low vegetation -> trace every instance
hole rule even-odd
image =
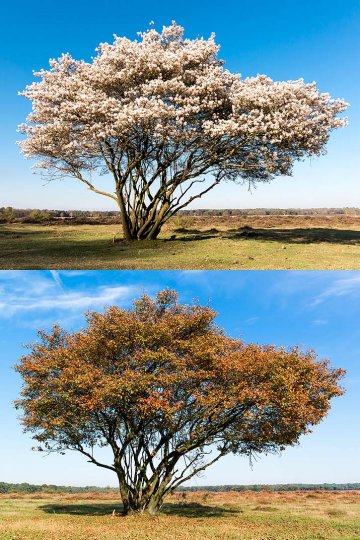
[[[321,484],[280,484],[266,485],[262,484],[246,485],[226,485],[204,486],[180,486],[177,491],[180,492],[193,492],[197,491],[208,492],[218,492],[267,491],[267,492],[286,491],[360,491],[360,483],[347,483],[343,484],[329,483]],[[51,494],[57,494],[62,493],[66,494],[99,493],[108,493],[118,495],[118,489],[114,487],[82,486],[65,486],[49,484],[10,483],[0,482],[0,494],[12,493],[19,494],[46,493]]]
[[[38,269],[42,268],[71,269],[294,269],[360,269],[360,216],[344,214],[324,215],[277,215],[225,216],[203,215],[193,216],[185,214],[176,217],[165,227],[158,240],[125,242],[122,238],[121,229],[116,216],[61,218],[47,222],[28,223],[30,217],[18,218],[14,221],[0,224],[0,269]],[[103,225],[104,218],[110,221]]]
[[[171,539],[182,540],[289,540],[355,540],[360,537],[360,492],[322,491],[300,492],[255,492],[246,491],[222,493],[195,492],[191,493],[176,493],[167,499],[160,515],[155,517],[136,515],[124,517],[113,494],[60,494],[56,495],[40,494],[26,495],[22,494],[0,495],[0,540],[7,540],[66,540],[153,540],[167,540]]]
[[[10,207],[0,207],[0,223],[28,223],[42,221],[50,221],[54,223],[64,221],[68,221],[79,224],[116,224],[120,223],[120,216],[118,211],[65,210],[58,210],[22,209]],[[360,208],[352,207],[346,207],[344,208],[311,208],[307,209],[297,208],[266,208],[244,209],[203,209],[183,210],[177,213],[171,220],[171,226],[176,226],[176,224],[189,222],[185,218],[190,218],[190,224],[192,217],[198,218],[205,217],[216,217],[233,218],[241,216],[323,216],[360,216]]]

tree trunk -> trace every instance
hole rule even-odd
[[[158,225],[154,224],[151,228],[151,229],[141,234],[138,234],[137,237],[138,240],[155,240],[158,236],[161,230],[161,225]]]
[[[121,478],[119,481],[119,486],[120,494],[123,506],[123,515],[130,515],[138,513],[142,513],[152,515],[156,515],[159,511],[162,505],[164,497],[164,489],[155,488],[151,494],[144,492],[144,495],[130,491],[125,482]]]
[[[129,219],[126,210],[126,208],[123,196],[119,188],[117,188],[116,191],[119,209],[120,209],[120,216],[122,225],[122,229],[124,238],[126,241],[130,241],[135,239],[132,234],[130,227]]]
[[[129,226],[127,217],[123,209],[120,212],[122,228],[124,238],[126,241],[130,241],[135,239],[133,237]]]
[[[151,515],[155,515],[159,512],[162,505],[162,499],[159,495],[155,494],[154,494],[151,498],[146,508],[145,507],[145,512]]]
[[[126,212],[125,205],[119,202],[120,213],[123,236],[126,241],[141,240],[155,240],[158,236],[161,230],[163,223],[159,220],[154,219],[154,222],[149,224],[149,225],[145,230],[141,230],[142,226],[132,226],[129,218]]]
[[[124,515],[130,515],[138,513],[144,514],[155,515],[158,513],[162,505],[162,498],[159,494],[155,493],[146,501],[142,500],[124,499],[122,496],[123,512]]]
[[[135,224],[128,214],[123,194],[120,187],[117,187],[116,192],[120,214],[123,233],[123,236],[126,241],[139,240],[155,240],[158,236],[161,230],[162,225],[164,224],[166,211],[169,207],[168,203],[163,204],[158,213],[149,218],[149,216],[145,217],[142,223],[137,223]]]
[[[119,487],[125,515],[137,513],[146,513],[150,515],[154,515],[158,513],[163,503],[165,496],[172,492],[172,489],[168,487],[172,479],[174,468],[181,455],[176,452],[163,471],[155,471],[151,478],[143,483],[130,485],[128,484],[125,472],[122,468],[117,469],[117,474],[119,482]]]
[[[122,211],[120,207],[121,221],[124,239],[127,241],[140,240],[155,240],[158,236],[161,230],[163,223],[154,219],[154,222],[150,224],[146,229],[141,230],[141,225],[136,227],[135,226],[131,226],[130,221],[124,210]]]

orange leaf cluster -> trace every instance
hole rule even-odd
[[[227,335],[213,323],[216,313],[210,308],[197,305],[179,305],[175,292],[166,290],[159,293],[155,300],[143,295],[130,311],[111,306],[103,314],[91,313],[87,315],[88,326],[80,331],[71,334],[55,326],[50,334],[40,333],[41,341],[32,345],[30,353],[22,358],[17,367],[25,382],[21,398],[16,404],[24,410],[23,422],[26,428],[35,431],[39,440],[53,440],[65,446],[71,445],[71,437],[107,441],[107,421],[111,418],[116,430],[135,428],[142,422],[151,433],[176,433],[184,448],[221,442],[232,452],[269,451],[293,444],[328,412],[331,398],[343,393],[337,382],[344,371],[330,368],[327,361],[318,362],[313,352],[244,343]]]

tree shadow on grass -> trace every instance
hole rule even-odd
[[[110,232],[108,238],[100,238],[92,236],[88,238],[78,238],[74,229],[68,236],[65,229],[58,235],[48,229],[13,231],[0,229],[0,239],[17,239],[24,240],[27,246],[49,249],[49,243],[61,250],[72,247],[79,249],[94,249],[94,247],[113,250],[130,252],[149,248],[161,248],[162,243],[172,243],[205,240],[213,238],[272,241],[302,244],[322,242],[345,244],[360,244],[360,230],[342,229],[318,227],[306,228],[260,228],[245,226],[244,227],[221,230],[215,228],[203,229],[194,229],[180,228],[173,230],[174,234],[165,231],[165,237],[161,236],[156,240],[146,240],[129,242],[119,237],[114,245]]]
[[[73,504],[49,504],[40,506],[41,511],[51,514],[63,514],[81,516],[111,516],[115,509],[116,515],[121,514],[122,510],[122,504],[109,503]],[[209,506],[191,502],[182,504],[166,503],[162,508],[160,514],[172,516],[173,515],[192,518],[209,518],[226,516],[238,513],[237,510],[216,506]]]
[[[122,513],[122,505],[111,502],[108,503],[97,503],[71,504],[48,504],[40,506],[41,510],[47,513],[56,514],[81,515],[103,516],[112,514],[115,509],[116,513]]]
[[[236,514],[241,511],[219,506],[204,505],[194,502],[190,502],[181,504],[171,503],[164,504],[161,511],[162,514],[196,518],[217,517],[221,517],[223,516]]]
[[[213,228],[204,230],[194,229],[178,229],[176,234],[166,233],[157,240],[150,240],[127,242],[121,239],[113,243],[111,237],[91,235],[89,237],[66,235],[57,237],[53,234],[48,234],[46,230],[34,231],[27,231],[14,236],[8,231],[4,234],[0,234],[0,269],[9,269],[70,268],[74,269],[95,268],[121,268],[132,269],[148,267],[174,267],[173,257],[180,256],[183,261],[190,246],[201,256],[201,248],[207,245],[201,241],[215,239],[219,246],[219,257],[226,264],[227,255],[221,243],[230,240],[234,242],[239,241],[238,248],[246,250],[246,241],[250,240],[253,247],[257,240],[261,244],[273,245],[316,246],[320,244],[331,246],[360,246],[360,231],[329,228],[303,228],[279,229],[241,227],[222,231]]]
[[[271,228],[254,228],[245,226],[237,229],[229,229],[224,231],[220,231],[216,229],[201,230],[195,229],[178,229],[177,232],[181,234],[181,237],[176,236],[173,240],[182,241],[204,240],[212,238],[218,238],[229,239],[273,241],[286,243],[303,244],[327,242],[328,243],[349,244],[356,245],[360,244],[360,231],[352,230],[325,228],[283,228],[279,229]]]

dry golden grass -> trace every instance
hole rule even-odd
[[[360,492],[315,492],[244,492],[210,493],[203,492],[187,493],[177,493],[168,499],[160,515],[152,518],[147,516],[112,517],[113,510],[120,511],[118,501],[110,494],[15,495],[0,495],[0,540],[119,540],[215,540],[354,540],[360,538]]]

